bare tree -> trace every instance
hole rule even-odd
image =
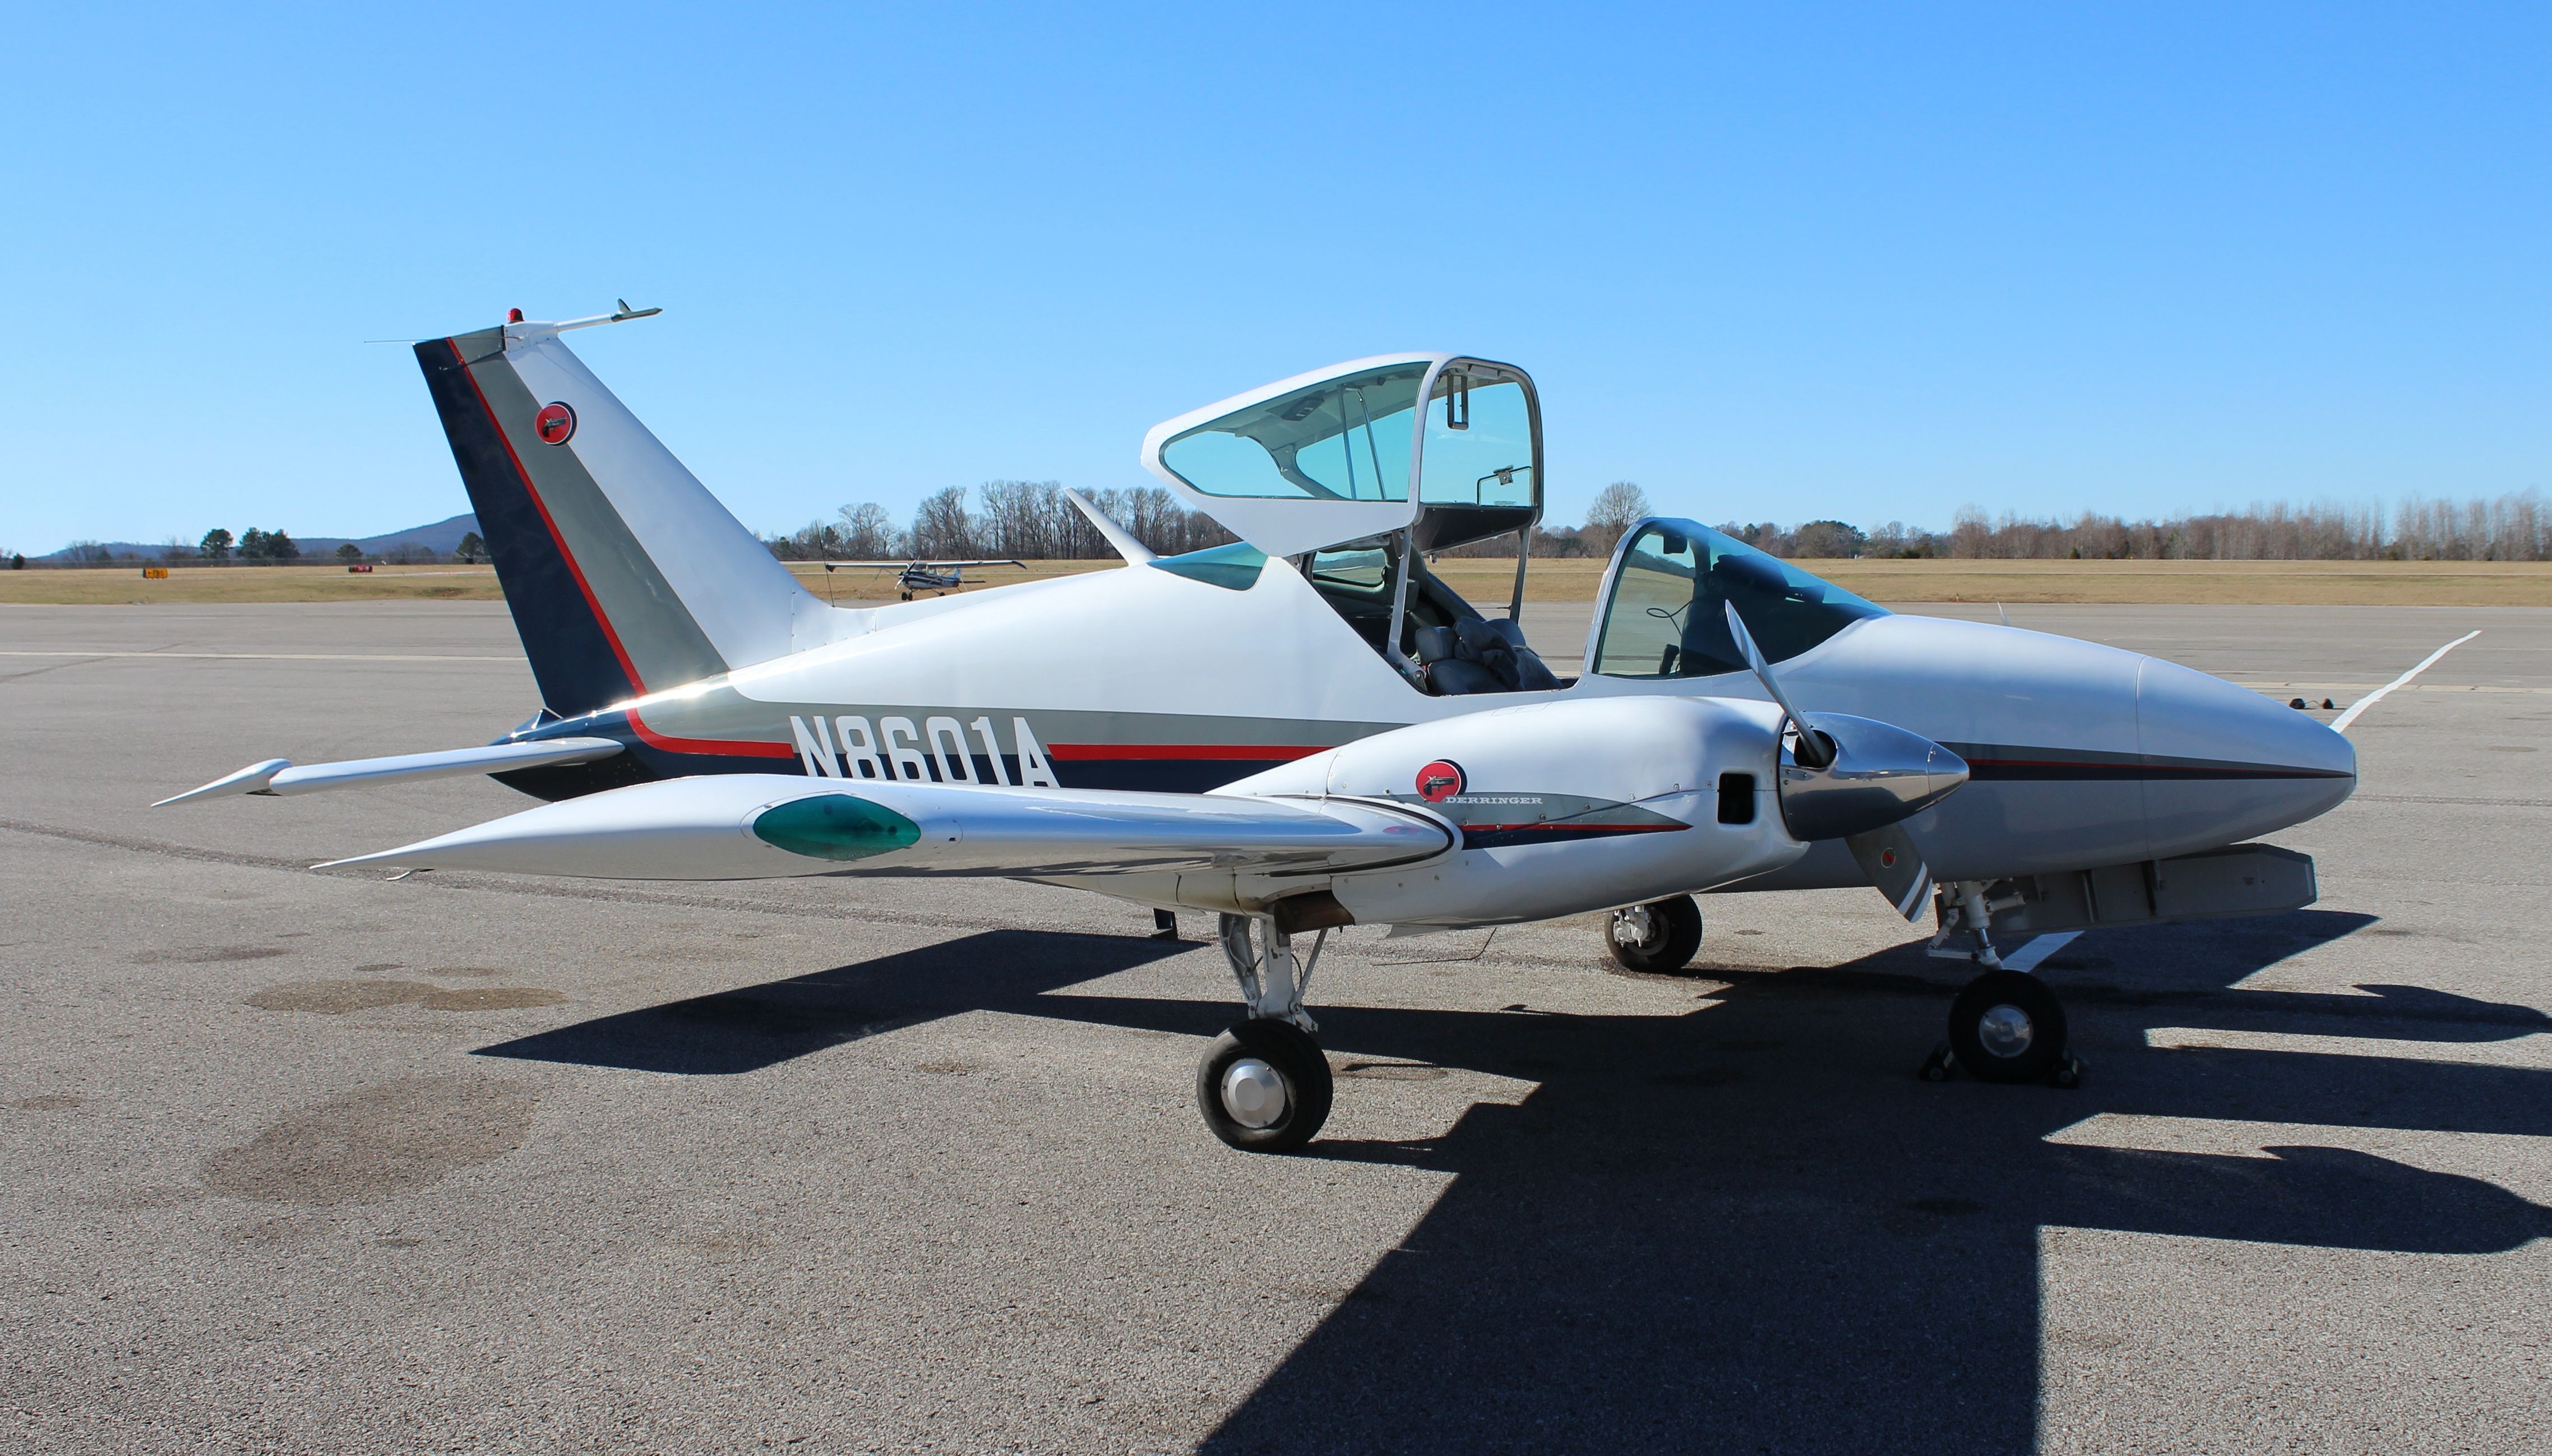
[[[917,509],[909,535],[911,554],[922,558],[959,559],[975,556],[975,521],[967,509],[965,488],[950,485],[924,498]]]
[[[1614,544],[1638,520],[1652,513],[1652,507],[1644,490],[1634,481],[1616,481],[1603,488],[1589,508],[1585,524],[1580,533],[1591,547],[1600,543],[1600,549],[1608,553]]]
[[[887,510],[876,502],[862,502],[856,505],[844,505],[838,512],[841,522],[841,542],[843,554],[853,559],[874,560],[887,558],[898,551],[898,533]]]

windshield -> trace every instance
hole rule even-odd
[[[1375,501],[1408,500],[1408,479],[1418,392],[1428,366],[1423,363],[1395,365],[1319,384],[1252,405],[1178,435],[1161,447],[1160,462],[1187,484],[1206,494],[1228,497]]]
[[[1666,520],[1644,523],[1622,556],[1591,672],[1621,677],[1695,677],[1747,670],[1725,621],[1724,603],[1733,603],[1768,662],[1778,662],[1810,650],[1858,620],[1886,614],[1870,602],[1695,522]]]

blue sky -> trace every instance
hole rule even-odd
[[[17,6],[0,23],[0,277],[9,281],[0,381],[0,545],[40,552],[78,537],[154,540],[262,523],[308,535],[366,535],[467,508],[408,352],[363,342],[599,311],[623,295],[662,318],[574,337],[585,358],[750,526],[782,529],[867,498],[904,513],[928,490],[1003,476],[1132,485],[1147,425],[1265,380],[1366,353],[1438,347],[1519,362],[1542,385],[1553,517],[1571,521],[1605,481],[1636,478],[1664,506],[1707,519],[1947,522],[1957,509],[2160,512],[2268,499],[2492,494],[2552,484],[2552,10],[2313,6],[958,8],[321,7],[244,11]]]

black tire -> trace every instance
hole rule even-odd
[[[1605,916],[1602,931],[1607,952],[1617,964],[1628,971],[1668,975],[1685,967],[1697,953],[1703,937],[1703,918],[1695,898],[1687,893],[1640,906],[1650,914],[1651,929],[1647,939],[1627,945],[1615,935],[1616,918],[1612,915]]]
[[[1322,1128],[1332,1105],[1333,1083],[1326,1055],[1312,1037],[1287,1020],[1254,1017],[1234,1024],[1210,1044],[1199,1065],[1196,1089],[1200,1111],[1217,1137],[1233,1148],[1262,1153],[1287,1153],[1305,1146]],[[1287,1100],[1282,1116],[1265,1127],[1252,1127],[1239,1120],[1224,1106],[1222,1084],[1233,1063],[1252,1056],[1268,1065],[1283,1083]]]
[[[2008,1085],[2045,1080],[2068,1050],[2068,1029],[2064,1011],[2057,997],[2035,977],[2001,968],[1980,974],[1958,994],[1949,1019],[1949,1036],[1958,1064],[1981,1081]],[[2022,1033],[2016,1045],[2013,1031]],[[1999,1024],[1988,1027],[1988,1017]]]

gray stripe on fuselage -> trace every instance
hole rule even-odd
[[[491,359],[470,368],[491,410],[616,636],[650,690],[678,685],[727,672],[724,662],[570,447],[553,447],[540,442],[532,424],[544,402],[535,398],[509,364]]]
[[[749,699],[723,683],[699,692],[640,706],[639,712],[650,730],[679,737],[793,742],[789,718],[864,716],[874,725],[884,717],[906,717],[918,723],[931,716],[952,716],[970,724],[976,717],[991,717],[1007,749],[1011,744],[1012,718],[1027,718],[1040,744],[1050,749],[1056,745],[1263,747],[1284,750],[1325,749],[1406,725],[1398,724],[1198,714],[1132,713],[973,704],[792,703]]]

